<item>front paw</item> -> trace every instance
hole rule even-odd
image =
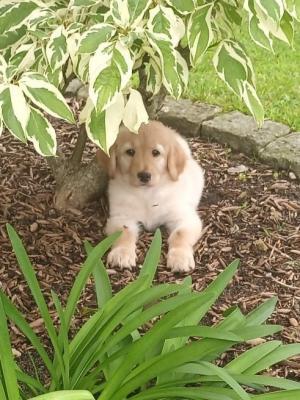
[[[189,248],[177,247],[175,248],[171,248],[168,253],[167,260],[167,267],[173,271],[174,272],[182,272],[186,273],[192,271],[195,267],[195,263],[193,254],[193,250]]]
[[[136,257],[135,248],[133,248],[122,246],[117,246],[112,249],[108,255],[107,259],[107,263],[112,266],[116,266],[121,268],[124,269],[132,269],[130,268],[136,266]]]

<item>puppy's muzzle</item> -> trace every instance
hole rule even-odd
[[[150,182],[151,178],[151,173],[150,173],[146,171],[142,171],[137,173],[137,176],[140,181],[145,184],[149,182]]]

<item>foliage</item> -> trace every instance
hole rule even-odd
[[[0,114],[1,126],[6,126],[13,135],[24,142],[31,141],[39,153],[46,156],[56,154],[56,134],[51,124],[41,111],[73,123],[74,118],[59,90],[63,91],[69,79],[75,75],[88,86],[89,97],[80,117],[79,122],[85,122],[87,132],[91,140],[108,152],[116,137],[121,122],[134,131],[148,119],[140,91],[133,88],[132,78],[135,73],[143,71],[146,76],[146,92],[156,95],[162,86],[175,98],[179,98],[186,90],[189,68],[199,64],[208,49],[214,48],[213,62],[218,75],[234,93],[241,97],[250,111],[260,123],[263,119],[263,108],[256,93],[254,70],[245,48],[233,37],[232,28],[247,23],[251,38],[257,45],[272,51],[274,38],[292,45],[294,33],[294,22],[300,18],[300,0],[247,0],[243,2],[236,0],[136,0],[45,0],[1,0],[0,11]]]
[[[276,363],[300,352],[300,344],[283,345],[280,341],[270,340],[246,351],[223,367],[218,367],[216,362],[223,352],[244,341],[273,334],[281,329],[278,325],[265,325],[265,321],[274,310],[276,299],[270,299],[245,316],[236,308],[229,309],[221,322],[212,327],[204,326],[201,321],[235,274],[238,266],[238,260],[232,263],[201,293],[191,291],[191,281],[188,277],[180,284],[163,284],[151,286],[160,256],[161,236],[157,231],[138,278],[116,294],[112,294],[106,271],[100,259],[117,235],[107,238],[94,248],[87,244],[88,257],[75,280],[65,307],[60,302],[57,295],[52,291],[52,297],[59,320],[59,326],[55,327],[31,264],[20,239],[12,227],[8,225],[8,233],[20,267],[38,307],[53,348],[53,355],[49,355],[43,344],[22,315],[4,293],[0,291],[0,400],[28,399],[31,394],[37,400],[120,400],[128,398],[135,400],[180,398],[216,400],[220,399],[245,400],[251,399],[264,400],[286,399],[295,400],[299,398],[300,383],[258,374]],[[13,358],[7,326],[7,319],[17,327],[29,340],[48,372],[48,378],[41,377],[39,369],[35,368],[36,373],[34,377],[21,370]],[[71,339],[70,328],[78,299],[91,273],[94,273],[99,308],[95,310],[88,320]],[[252,388],[251,395],[243,388]],[[279,389],[271,392],[268,387]]]

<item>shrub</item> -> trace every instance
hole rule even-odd
[[[277,299],[270,299],[245,316],[238,308],[231,309],[220,323],[212,327],[202,325],[201,321],[232,278],[238,267],[238,260],[232,263],[201,293],[191,291],[191,278],[185,278],[181,284],[170,284],[151,285],[160,256],[161,236],[157,231],[138,278],[113,296],[105,268],[100,260],[117,235],[109,237],[92,249],[87,243],[88,256],[75,280],[64,308],[53,291],[52,296],[59,319],[59,326],[55,328],[31,264],[20,239],[12,227],[8,225],[8,233],[19,264],[38,307],[54,352],[50,357],[47,350],[25,319],[5,294],[1,290],[0,303],[0,400],[28,399],[32,395],[37,400],[122,400],[128,398],[134,400],[167,399],[173,398],[219,400],[255,399],[262,400],[284,399],[297,400],[300,394],[300,383],[258,374],[274,364],[300,352],[300,344],[283,345],[280,341],[270,340],[246,351],[222,368],[214,363],[223,353],[237,344],[254,338],[272,335],[281,330],[280,326],[264,324],[274,309]],[[31,376],[22,370],[13,359],[6,318],[26,336],[41,359],[49,374],[47,381],[42,383],[37,369],[36,376]],[[99,307],[82,327],[70,338],[71,321],[76,309],[76,304],[90,274],[93,273]],[[269,387],[281,390],[269,392]],[[251,396],[246,390],[251,388]]]
[[[158,93],[162,87],[175,98],[181,97],[187,85],[189,69],[199,63],[209,48],[214,50],[214,66],[218,75],[234,93],[242,98],[251,112],[260,123],[263,119],[263,108],[256,93],[254,71],[246,50],[237,40],[233,28],[247,23],[251,39],[260,47],[273,51],[273,39],[279,39],[292,46],[294,34],[294,23],[300,19],[299,0],[247,0],[243,2],[235,0],[184,0],[111,0],[2,0],[0,10],[0,126],[4,123],[11,133],[24,142],[32,141],[39,154],[47,156],[56,154],[56,140],[54,128],[40,110],[74,124],[74,118],[62,95],[70,80],[76,76],[89,87],[89,98],[79,120],[85,123],[87,132],[91,140],[107,152],[115,140],[121,121],[131,130],[137,131],[141,123],[148,119],[141,94],[145,100]],[[141,75],[139,90],[135,90],[131,78],[137,72]]]

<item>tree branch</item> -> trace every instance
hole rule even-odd
[[[85,127],[85,124],[81,124],[78,135],[76,143],[72,154],[70,158],[70,163],[74,168],[79,167],[82,158],[86,143],[87,139],[87,135]]]

